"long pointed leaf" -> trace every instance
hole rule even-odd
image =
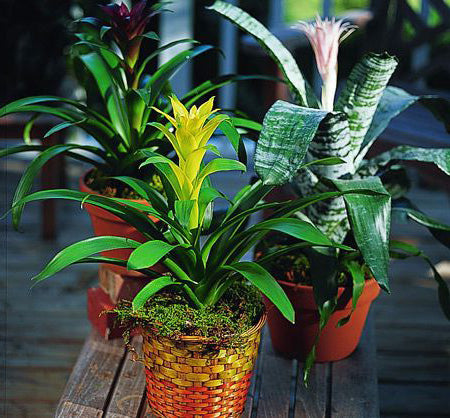
[[[229,20],[234,24],[254,38],[276,63],[284,75],[292,92],[297,99],[299,104],[306,106],[317,106],[317,100],[313,95],[309,86],[300,71],[294,58],[284,45],[262,24],[247,13],[238,7],[223,1],[217,0],[210,8]]]
[[[163,276],[156,279],[147,284],[134,298],[132,304],[133,310],[136,311],[143,307],[149,298],[164,288],[170,285],[180,285],[174,279],[168,276]]]
[[[434,114],[437,119],[444,123],[447,132],[450,132],[450,100],[434,96],[419,96],[411,95],[398,87],[388,86],[384,91],[372,120],[371,124],[363,140],[359,154],[355,163],[357,165],[362,160],[373,143],[385,129],[393,118],[408,108],[415,103],[419,102]]]
[[[104,251],[127,248],[137,248],[142,244],[138,242],[127,238],[113,236],[99,236],[80,241],[67,247],[58,253],[46,266],[39,274],[31,279],[36,283],[52,276],[66,267],[79,261],[84,258]]]
[[[385,290],[389,292],[388,268],[389,262],[389,240],[390,226],[391,198],[384,188],[378,177],[369,177],[369,178],[358,180],[332,180],[339,191],[346,191],[350,189],[371,189],[380,194],[372,195],[353,193],[344,195],[344,198],[348,216],[355,240],[363,256],[365,262],[371,270],[380,286]]]
[[[282,288],[269,272],[259,265],[252,262],[239,262],[223,268],[234,271],[240,274],[244,277],[262,292],[280,311],[287,320],[293,323],[295,322],[295,313],[291,303]]]
[[[129,270],[133,270],[146,268],[154,265],[158,262],[172,250],[178,246],[176,245],[171,245],[166,242],[158,240],[153,240],[144,243],[138,246],[131,254],[128,260],[127,266]]]
[[[345,87],[340,95],[336,105],[336,110],[341,111],[348,116],[349,126],[351,134],[351,148],[357,152],[360,150],[365,136],[370,126],[372,119],[382,95],[397,65],[397,59],[385,53],[381,54],[368,53],[355,66],[349,76]]]

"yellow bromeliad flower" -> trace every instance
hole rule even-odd
[[[174,128],[173,132],[163,125],[158,123],[151,124],[161,131],[171,143],[178,157],[178,165],[162,156],[150,158],[154,162],[163,162],[169,165],[175,177],[168,178],[179,200],[188,201],[194,201],[189,224],[190,229],[199,227],[199,196],[202,185],[207,176],[217,171],[232,170],[240,170],[245,171],[245,165],[237,161],[221,158],[215,159],[202,168],[202,161],[207,150],[211,150],[218,155],[218,152],[214,146],[207,144],[211,137],[220,124],[230,117],[222,114],[209,118],[220,109],[213,109],[214,96],[197,108],[194,104],[189,111],[175,96],[171,96],[171,101],[173,112],[173,117],[156,108],[152,108],[165,116]]]

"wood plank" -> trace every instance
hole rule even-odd
[[[14,418],[47,417],[53,417],[57,402],[41,402],[34,400],[26,400],[26,399],[18,401],[4,401],[3,398],[0,402],[0,416],[7,418],[13,417]]]
[[[416,329],[413,324],[402,324],[402,326],[397,326],[391,322],[391,327],[384,326],[380,329],[377,323],[377,349],[382,353],[396,352],[401,353],[419,353],[423,355],[448,356],[450,349],[449,334],[450,326],[434,328],[431,324],[428,329],[420,324]]]
[[[381,407],[384,415],[388,416],[395,415],[400,415],[406,417],[449,417],[450,406],[449,385],[442,385],[420,384],[418,385],[401,383],[403,384],[380,384],[379,386]]]
[[[126,418],[124,417],[134,418],[138,416],[144,400],[145,394],[145,381],[144,364],[140,361],[132,361],[133,357],[131,353],[127,352],[125,359],[117,379],[106,413],[106,418]],[[142,337],[136,337],[131,341],[140,357],[142,354]]]
[[[306,388],[303,382],[303,363],[300,363],[297,385],[294,414],[294,418],[302,418],[306,417],[311,418],[321,418],[327,416],[327,402],[328,404],[331,388],[331,363],[316,363],[312,369],[307,387]]]
[[[419,383],[450,383],[450,358],[448,354],[441,356],[428,356],[421,353],[411,353],[411,355],[403,355],[396,351],[390,353],[378,352],[377,357],[378,378],[380,383],[410,382]]]
[[[70,402],[69,401],[65,401],[59,405],[57,410],[56,417],[74,417],[99,418],[103,416],[103,410],[94,408],[87,406]]]
[[[68,416],[68,409],[77,407],[72,405],[79,405],[88,407],[92,409],[89,413],[94,413],[96,409],[102,412],[107,405],[108,396],[112,388],[118,371],[124,359],[126,351],[122,340],[105,341],[94,330],[86,341],[71,375],[65,389],[56,413],[56,417],[64,417]]]
[[[365,417],[370,418],[379,417],[379,407],[376,360],[376,350],[372,315],[370,313],[359,346],[351,356],[344,360],[333,363],[331,371],[331,416],[338,418],[361,418]]]
[[[289,412],[290,398],[291,380],[293,360],[285,359],[277,355],[273,350],[270,338],[265,338],[263,342],[262,355],[262,362],[259,393],[256,398],[256,404],[253,408],[257,412],[256,416],[259,418],[266,417],[287,417]],[[268,328],[266,331],[269,337]]]
[[[255,400],[256,394],[257,380],[261,378],[262,368],[262,360],[263,356],[262,352],[265,345],[265,340],[269,339],[268,330],[267,326],[262,329],[261,336],[261,340],[260,345],[258,351],[258,355],[252,377],[250,387],[248,393],[247,400],[243,414],[242,413],[242,418],[250,418],[252,414],[253,408],[256,404]]]

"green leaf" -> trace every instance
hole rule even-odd
[[[100,39],[103,39],[104,35],[110,30],[111,30],[111,27],[109,26],[102,26],[100,29]]]
[[[48,131],[46,133],[44,136],[44,138],[46,138],[57,132],[58,132],[69,127],[75,126],[78,124],[82,123],[87,119],[84,119],[78,122],[63,122],[53,127]]]
[[[245,128],[256,131],[261,131],[263,125],[259,123],[252,120],[236,117],[231,117],[232,124],[236,127],[240,127]]]
[[[382,95],[398,63],[396,58],[391,56],[386,53],[381,54],[369,53],[364,56],[355,66],[351,72],[344,88],[340,95],[336,105],[336,110],[345,113],[348,117],[349,126],[351,135],[351,149],[357,152],[360,150],[365,136],[369,128]]]
[[[85,65],[95,79],[102,97],[103,97],[107,109],[113,125],[116,130],[120,135],[129,145],[130,141],[130,128],[126,110],[110,72],[105,62],[98,53],[90,53],[79,56],[79,58]]]
[[[151,204],[158,212],[167,213],[169,209],[168,208],[167,203],[164,197],[157,191],[147,183],[145,181],[131,177],[125,176],[117,176],[111,178],[118,180],[128,185],[135,192],[141,197],[146,200],[150,202]]]
[[[195,200],[176,200],[174,204],[175,211],[175,215],[177,219],[184,229],[189,230],[190,228],[189,223],[190,225],[190,219],[193,208],[195,204]]]
[[[128,260],[127,266],[128,270],[137,270],[153,266],[169,253],[172,250],[178,246],[176,245],[172,245],[160,240],[153,240],[144,243],[138,246],[131,254]]]
[[[282,288],[269,272],[257,264],[252,262],[237,262],[223,268],[234,271],[240,274],[249,281],[263,293],[280,311],[285,318],[293,324],[295,321],[295,313],[291,303]]]
[[[326,165],[324,166],[333,165],[337,165],[344,164],[346,161],[339,157],[326,157],[321,159],[313,160],[311,161],[302,165],[301,165],[300,169],[303,169],[310,166],[315,165]]]
[[[149,298],[165,287],[172,285],[179,285],[179,283],[175,282],[174,279],[168,276],[163,276],[153,280],[144,287],[134,298],[132,303],[133,311],[136,311],[143,307]]]
[[[345,325],[350,319],[353,313],[356,308],[359,298],[364,290],[365,280],[364,268],[357,261],[353,260],[345,260],[343,264],[350,275],[352,279],[352,309],[350,313],[347,317],[342,318],[338,323],[338,327]]]
[[[166,50],[175,46],[182,43],[191,43],[195,44],[199,42],[192,39],[179,39],[181,40],[174,41],[160,47],[145,58],[136,74],[136,79],[139,81],[148,63],[154,58]]]
[[[275,231],[283,233],[293,237],[299,239],[318,245],[330,246],[332,243],[326,235],[325,235],[313,225],[309,222],[293,218],[280,218],[276,219],[272,219],[261,222],[253,226],[244,232],[243,235],[249,235],[254,233],[254,232],[266,230]]]
[[[80,148],[80,145],[55,145],[44,150],[31,162],[23,174],[16,188],[12,203],[13,208],[12,213],[13,225],[16,230],[19,225],[22,213],[24,208],[24,204],[21,205],[17,203],[26,196],[30,191],[36,176],[44,165],[50,160],[60,154],[65,153],[70,150]]]
[[[23,137],[24,141],[27,145],[31,145],[31,135],[30,137],[32,126],[33,128],[34,123],[36,120],[40,115],[38,114],[36,114],[32,116],[26,124],[23,131]]]
[[[325,118],[328,112],[325,111],[301,107],[282,101],[277,101],[269,110],[265,116],[259,140],[257,144],[255,156],[255,170],[265,184],[276,185],[282,185],[291,179],[296,173],[304,159],[309,145],[314,137],[321,121]]]
[[[406,258],[412,256],[421,258],[429,265],[432,270],[434,278],[438,285],[438,295],[441,308],[448,320],[450,320],[450,292],[446,282],[439,273],[427,255],[416,247],[410,244],[398,241],[391,240],[390,245],[391,252],[393,256],[398,256],[398,258]]]
[[[384,188],[379,178],[375,177],[370,177],[360,180],[333,180],[334,185],[341,191],[364,189],[370,189],[379,194],[372,195],[355,193],[345,194],[344,197],[348,217],[355,240],[361,252],[365,262],[371,270],[376,280],[383,289],[389,292],[388,268],[389,262],[389,245],[391,198]]]
[[[209,162],[201,171],[199,175],[200,182],[201,181],[208,176],[216,172],[225,171],[232,171],[236,170],[246,172],[246,166],[240,162],[235,160],[228,159],[222,158],[218,158]]]
[[[31,279],[37,283],[55,274],[70,265],[75,263],[79,260],[97,253],[110,250],[128,248],[137,248],[141,243],[127,238],[112,236],[101,236],[91,238],[78,242],[67,247],[58,253],[46,266],[39,274]]]
[[[364,170],[369,170],[370,173],[375,174],[380,169],[395,161],[416,161],[433,163],[445,173],[450,176],[450,148],[421,148],[403,145],[396,147],[377,156],[365,163],[366,164],[360,167]]]
[[[209,8],[215,11],[247,33],[252,36],[277,64],[285,78],[291,91],[302,106],[317,106],[317,100],[313,95],[310,88],[299,69],[295,60],[291,54],[275,36],[262,24],[247,13],[238,7],[223,1],[218,0]]]
[[[139,36],[144,37],[153,40],[160,40],[159,36],[156,33],[152,31],[145,33]]]
[[[362,160],[373,143],[386,128],[392,119],[415,103],[419,102],[431,111],[437,119],[443,122],[446,128],[447,132],[450,132],[450,100],[433,96],[414,96],[399,88],[391,86],[388,86],[384,91],[372,120],[371,124],[363,140],[360,151],[357,158],[358,162]]]
[[[407,218],[427,228],[436,239],[444,245],[450,248],[450,226],[432,218],[422,212],[407,199],[403,198],[393,202],[392,214],[396,219],[403,218],[403,219]]]
[[[162,89],[166,82],[187,62],[197,56],[207,51],[214,49],[214,47],[207,45],[202,45],[190,50],[181,52],[176,55],[166,63],[160,66],[156,72],[152,76],[146,84],[146,88],[151,88],[151,103],[153,104],[161,92]]]
[[[153,221],[148,218],[145,214],[138,210],[117,202],[113,199],[99,195],[95,195],[67,189],[55,189],[49,190],[39,191],[26,196],[15,204],[19,206],[29,202],[47,199],[64,199],[82,202],[82,204],[91,204],[106,210],[120,218],[141,232],[145,237],[152,239],[164,239],[164,236],[155,225]]]

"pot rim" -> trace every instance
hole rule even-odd
[[[96,191],[87,185],[85,180],[88,174],[94,170],[93,167],[82,174],[79,179],[79,188],[82,192],[85,188],[85,192],[90,194],[102,196],[106,197],[108,197]],[[148,202],[144,199],[139,199],[121,198],[123,199],[138,203],[146,203]]]
[[[149,329],[145,329],[141,328],[143,336],[156,336],[169,339],[170,340],[191,343],[212,344],[216,344],[216,342],[212,341],[211,337],[182,335],[178,337],[163,337],[157,334],[156,330]],[[267,309],[263,304],[263,309],[260,317],[256,324],[240,335],[240,337],[248,337],[257,333],[261,330],[266,322],[267,318]]]
[[[296,289],[300,289],[308,291],[312,291],[313,287],[312,285],[304,285],[299,283],[295,283],[282,280],[276,279],[278,283],[282,284],[284,286]],[[371,279],[365,280],[365,285],[373,286],[378,284],[374,277],[369,278]],[[338,286],[339,290],[343,291],[349,288],[346,286]]]

